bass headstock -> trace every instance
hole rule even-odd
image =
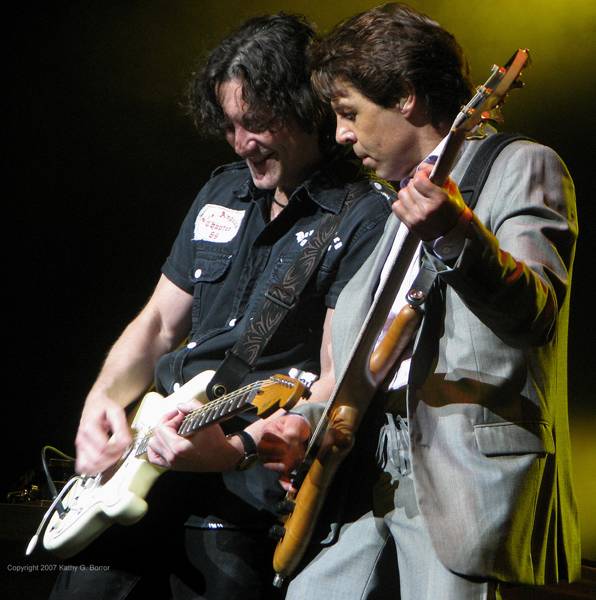
[[[483,120],[490,117],[490,113],[501,106],[510,90],[524,87],[521,77],[524,68],[529,64],[530,58],[528,49],[518,49],[504,66],[493,65],[490,76],[484,84],[477,87],[475,94],[457,116],[452,126],[452,130],[464,129],[468,133]]]
[[[502,121],[500,114],[500,109],[508,93],[513,89],[520,88],[524,85],[520,78],[524,68],[529,65],[530,59],[529,49],[518,49],[504,66],[493,65],[489,76],[485,83],[477,87],[474,95],[468,103],[460,110],[451,127],[446,144],[434,167],[430,177],[433,182],[438,185],[443,185],[455,162],[458,150],[467,135],[483,121]]]

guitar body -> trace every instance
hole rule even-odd
[[[61,558],[68,558],[87,546],[113,523],[128,525],[135,523],[144,516],[148,508],[145,498],[154,482],[166,469],[153,465],[147,461],[145,452],[153,430],[163,416],[181,404],[197,399],[202,405],[186,415],[177,433],[182,436],[189,436],[203,428],[222,421],[251,408],[256,408],[258,417],[266,417],[279,408],[289,409],[308,392],[300,381],[283,374],[274,375],[266,380],[255,382],[208,402],[206,392],[215,372],[210,370],[197,375],[168,397],[152,392],[146,395],[141,402],[131,423],[133,443],[117,463],[96,477],[78,477],[70,489],[64,488],[65,495],[62,501],[65,511],[52,513],[43,537],[43,546]]]
[[[333,437],[324,440],[299,489],[294,509],[284,521],[284,535],[274,552],[273,563],[274,571],[282,578],[291,573],[297,568],[315,528],[322,507],[334,477],[341,463],[350,451],[354,442],[353,433],[360,418],[359,411],[351,406],[343,405],[338,407],[331,413],[329,429],[333,429]]]
[[[137,457],[131,449],[115,466],[98,476],[79,479],[68,492],[63,502],[66,512],[62,517],[56,511],[49,522],[43,538],[43,547],[60,557],[67,558],[82,550],[113,523],[128,525],[135,523],[143,517],[148,507],[145,497],[156,480],[165,470],[148,462],[144,454]],[[159,422],[160,418],[179,404],[194,398],[206,401],[205,390],[215,371],[204,371],[167,398],[153,391],[145,396],[138,407],[131,425],[133,436],[141,437]]]

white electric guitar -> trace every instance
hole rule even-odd
[[[113,523],[128,525],[135,523],[143,517],[148,507],[145,497],[153,484],[166,469],[149,463],[145,452],[154,427],[163,415],[185,402],[195,398],[204,404],[186,416],[178,431],[179,435],[188,436],[209,425],[223,421],[255,406],[259,417],[265,417],[278,408],[290,409],[306,391],[305,387],[300,381],[284,375],[276,375],[269,378],[243,387],[208,403],[205,391],[215,371],[204,371],[193,378],[167,398],[153,391],[143,398],[131,423],[133,441],[118,463],[106,471],[96,476],[76,476],[67,483],[60,496],[63,508],[59,511],[54,508],[59,504],[57,499],[53,503],[28,547],[27,554],[31,553],[46,519],[50,517],[43,539],[44,547],[59,557],[68,558],[87,546]]]

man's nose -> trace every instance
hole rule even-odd
[[[336,128],[336,141],[340,144],[352,144],[356,142],[356,137],[352,129],[346,125],[338,122]]]
[[[234,136],[234,150],[238,155],[243,157],[252,152],[256,147],[256,141],[253,134],[244,128],[242,127],[237,127]]]

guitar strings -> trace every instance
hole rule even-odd
[[[268,380],[264,382],[256,382],[247,385],[232,392],[221,398],[219,398],[207,403],[196,409],[187,415],[184,420],[185,421],[200,413],[205,412],[209,409],[218,407],[240,396],[251,392],[255,389],[262,388],[273,385],[277,383]]]
[[[188,414],[183,421],[183,425],[189,421],[204,413],[218,408],[241,396],[245,395],[251,392],[255,389],[263,388],[280,383],[276,381],[267,380],[264,382],[256,382],[249,384],[230,393],[223,397],[207,403]]]
[[[284,379],[278,379],[276,380],[270,379],[265,381],[254,382],[232,392],[221,398],[208,402],[185,416],[179,430],[191,421],[204,413],[218,408],[243,395],[248,394],[256,389],[264,388],[280,384],[290,384]],[[135,437],[134,444],[135,452],[135,456],[139,456],[145,452],[149,440],[153,434],[153,428],[150,428],[141,435]]]

